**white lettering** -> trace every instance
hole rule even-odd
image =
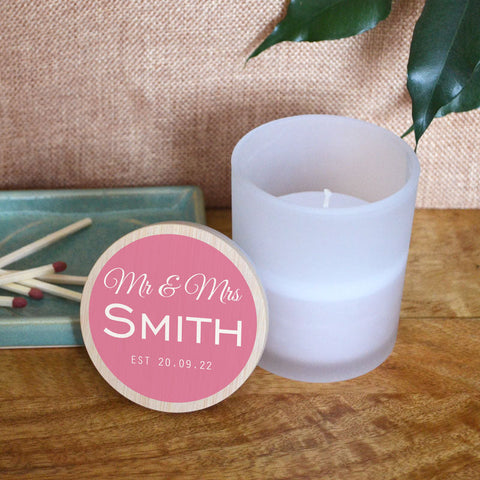
[[[177,319],[177,342],[182,342],[183,336],[182,334],[183,330],[183,321],[182,316],[178,316]]]
[[[105,314],[108,319],[119,322],[129,325],[129,330],[125,333],[117,333],[107,328],[104,329],[104,332],[109,335],[116,338],[129,338],[134,333],[135,329],[135,325],[131,320],[111,314],[111,310],[116,308],[124,310],[131,314],[134,311],[129,306],[118,303],[108,305],[105,309]]]
[[[161,329],[165,326],[165,341],[169,341],[169,333],[170,315],[165,315],[161,322],[155,327],[154,327],[146,313],[142,313],[142,339],[146,339],[146,329],[147,325],[154,334],[156,336]]]
[[[200,299],[208,285],[212,282],[211,290],[207,298],[209,300],[211,300],[216,291],[223,286],[223,288],[220,294],[220,299],[221,303],[225,304],[226,303],[224,299],[225,293],[228,288],[228,281],[229,280],[225,279],[217,284],[217,280],[214,276],[207,280],[206,274],[198,273],[189,278],[185,283],[184,287],[187,294],[192,295],[196,295],[197,302]]]
[[[180,284],[176,285],[175,286],[172,282],[172,278],[177,283],[180,279],[181,278],[177,275],[172,275],[167,278],[166,283],[162,284],[159,288],[158,292],[162,297],[167,298],[168,298],[174,295],[177,289],[181,286]]]
[[[132,290],[140,280],[140,284],[138,287],[138,293],[140,297],[144,298],[145,295],[150,295],[152,292],[152,288],[147,279],[147,274],[144,273],[135,278],[135,272],[130,272],[126,274],[124,269],[120,267],[116,267],[109,271],[104,278],[104,286],[110,289],[115,289],[115,294],[119,293],[125,282],[129,279],[130,283],[125,294],[130,294]]]
[[[186,320],[189,321],[197,322],[196,329],[196,342],[197,344],[201,343],[201,333],[202,323],[211,323],[212,319],[208,318],[194,317],[186,317]]]
[[[236,335],[237,337],[236,347],[241,347],[242,322],[241,321],[237,321],[237,330],[233,330],[223,329],[220,328],[220,319],[216,319],[215,322],[215,344],[219,346],[220,340],[220,334],[229,334]]]
[[[183,321],[195,323],[195,343],[200,344],[206,340],[211,341],[214,333],[214,341],[215,345],[220,345],[220,335],[236,335],[236,347],[242,347],[242,321],[236,321],[236,329],[225,329],[220,327],[221,319],[216,319],[213,325],[213,318],[208,318],[177,315],[177,324],[176,341],[179,343],[183,342]],[[123,328],[119,327],[119,331],[105,327],[104,332],[108,335],[115,338],[122,339],[130,338],[135,332],[135,323],[131,319],[116,314],[115,310],[120,310],[131,314],[134,312],[132,308],[126,305],[119,303],[113,303],[106,306],[105,311],[105,315],[107,319],[123,324]],[[135,317],[139,322],[141,317],[141,339],[146,341],[149,330],[156,337],[160,337],[166,342],[170,342],[170,325],[171,315],[167,313],[157,325],[150,319],[147,313],[142,312],[140,317]],[[210,324],[211,328],[207,328],[207,338],[202,338],[205,334],[204,324]],[[164,335],[159,335],[163,329]],[[211,332],[213,326],[216,331]],[[131,361],[137,363],[136,358]],[[125,332],[125,326],[129,329]]]

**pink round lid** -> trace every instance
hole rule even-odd
[[[98,371],[110,385],[127,398],[145,407],[168,412],[186,412],[206,408],[225,399],[243,384],[257,365],[265,346],[268,324],[267,302],[264,291],[250,261],[230,239],[208,227],[184,222],[165,222],[136,230],[119,239],[104,252],[91,270],[83,292],[81,306],[81,326],[84,342],[91,359]]]

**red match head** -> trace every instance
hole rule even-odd
[[[31,288],[29,292],[29,297],[30,297],[36,300],[39,300],[43,298],[43,292],[37,288]]]
[[[12,301],[12,307],[15,308],[22,308],[26,306],[27,305],[27,301],[25,298],[21,297],[15,297]]]
[[[57,273],[64,271],[67,267],[67,265],[66,263],[61,261],[56,261],[58,262],[54,262],[52,265],[56,274]]]

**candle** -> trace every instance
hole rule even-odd
[[[342,208],[358,206],[369,202],[353,196],[340,193],[333,192],[326,188],[322,191],[312,191],[298,192],[280,196],[279,198],[290,203],[303,206],[318,208]]]
[[[260,366],[279,375],[298,380],[324,382],[348,379],[366,373],[381,364],[392,351],[396,337],[420,165],[415,154],[405,142],[390,132],[365,122],[340,117],[308,115],[277,120],[257,128],[240,140],[232,154],[232,210],[233,238],[252,260],[266,292],[269,306],[269,334]]]

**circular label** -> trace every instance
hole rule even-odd
[[[83,293],[81,308],[81,325],[86,347],[93,362],[104,378],[123,395],[139,404],[158,410],[178,412],[195,410],[213,405],[232,393],[246,380],[257,364],[265,345],[267,321],[265,294],[249,262],[230,240],[210,228],[179,222],[158,224],[134,231],[116,242],[100,257],[90,274]]]

